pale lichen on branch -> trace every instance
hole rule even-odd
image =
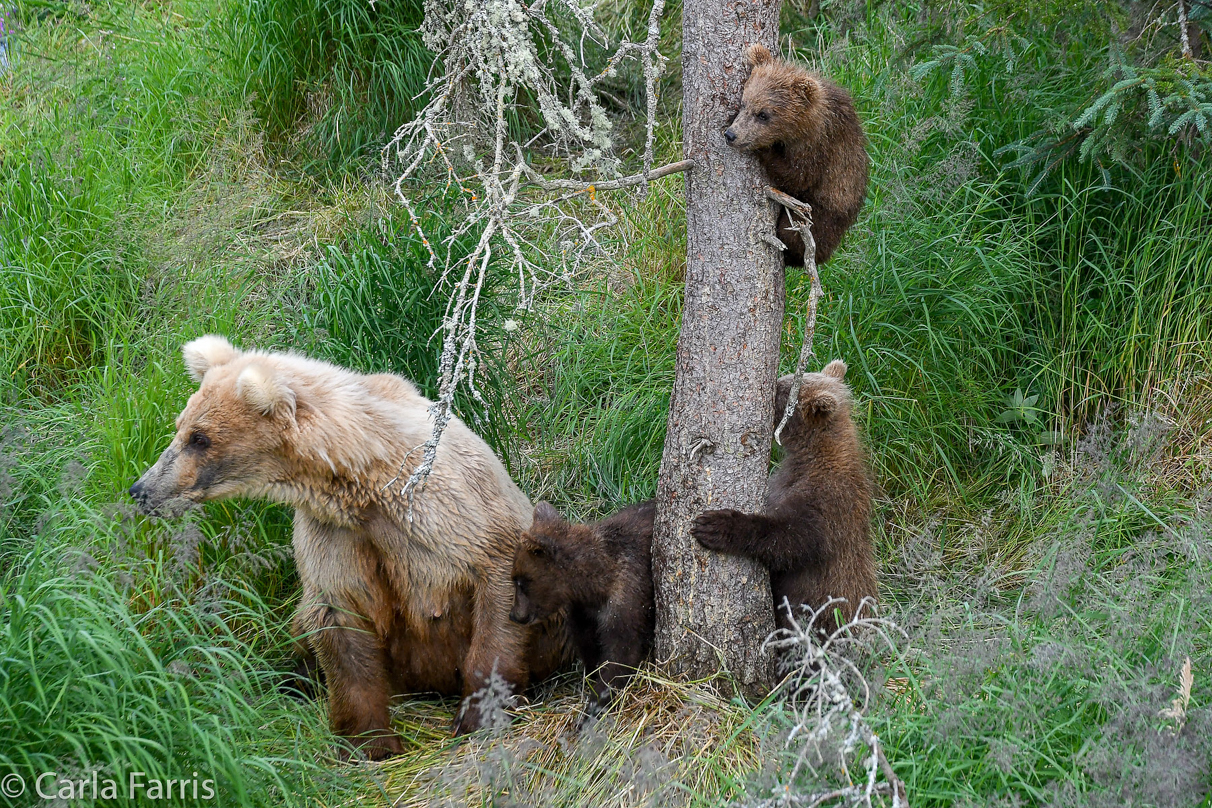
[[[635,187],[684,167],[682,163],[653,170],[657,90],[665,59],[658,51],[664,0],[654,0],[643,41],[611,43],[595,17],[596,3],[573,0],[426,0],[423,41],[438,57],[423,96],[428,100],[412,120],[400,127],[383,151],[384,170],[396,165],[395,195],[404,207],[449,300],[443,323],[438,397],[432,409],[434,430],[402,489],[410,499],[431,470],[441,436],[451,416],[455,389],[465,383],[476,402],[484,403],[476,385],[478,349],[476,316],[488,271],[495,260],[509,265],[517,280],[517,305],[529,309],[539,291],[553,282],[569,282],[587,254],[603,251],[598,234],[618,222],[615,213],[597,197],[597,191]],[[639,61],[647,94],[643,173],[620,179],[612,121],[600,99],[604,85],[626,60]],[[457,196],[460,211],[439,243],[430,241],[419,213],[420,197],[437,186]],[[550,179],[528,162],[539,157],[549,169],[575,177]],[[458,247],[470,238],[475,244],[465,255]],[[601,68],[590,67],[600,53]]]
[[[808,358],[815,355],[813,346],[819,301],[823,293],[815,258],[816,243],[811,231],[812,221],[812,210],[811,205],[769,186],[765,192],[766,198],[781,205],[788,211],[789,225],[799,233],[804,244],[804,266],[810,275],[811,283],[804,333],[794,378],[785,409],[775,430],[774,440],[781,444],[782,431],[798,407],[799,395]],[[782,250],[784,246],[780,241],[777,246]]]

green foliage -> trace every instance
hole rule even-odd
[[[354,233],[345,245],[330,245],[312,274],[308,302],[302,319],[320,354],[334,362],[366,372],[396,372],[414,381],[425,396],[437,396],[442,317],[446,309],[445,287],[440,282],[440,270],[428,268],[429,252],[406,221],[379,220],[375,230]],[[504,326],[507,312],[504,273],[493,267],[481,291],[485,303],[479,312],[479,347],[474,378],[479,401],[469,389],[456,394],[456,411],[502,453],[510,447],[503,423],[493,415],[506,402],[509,386],[504,359],[509,349],[509,335]],[[422,224],[429,238],[443,238],[445,226],[437,219]]]
[[[1123,19],[1089,2],[1008,0],[1001,3],[825,4],[818,20],[784,15],[796,52],[853,90],[871,140],[872,180],[866,212],[821,276],[826,291],[816,338],[817,363],[845,358],[883,500],[879,529],[885,603],[910,634],[901,659],[886,658],[871,714],[915,805],[1206,803],[1209,644],[1206,464],[1200,445],[1212,331],[1212,197],[1207,150],[1199,151],[1207,70],[1129,49],[1108,69],[1108,44]],[[419,4],[350,0],[238,3],[202,1],[92,7],[23,3],[11,70],[0,76],[0,652],[0,774],[50,769],[82,776],[99,764],[178,778],[196,771],[218,779],[224,805],[391,803],[426,771],[447,771],[452,792],[472,774],[446,740],[450,704],[413,699],[395,712],[411,753],[383,767],[339,768],[323,705],[287,703],[275,693],[275,671],[290,653],[285,627],[298,588],[289,553],[290,513],[261,503],[214,503],[179,520],[149,521],[130,512],[124,489],[161,452],[191,388],[178,353],[184,340],[215,330],[246,346],[299,349],[363,371],[399,371],[433,394],[444,292],[422,243],[348,176],[403,119],[431,64],[414,36]],[[504,455],[525,491],[586,519],[655,493],[680,325],[685,241],[681,177],[670,177],[644,198],[601,195],[623,215],[615,257],[574,289],[552,291],[528,314],[511,309],[510,278],[493,269],[480,315],[480,402],[463,393],[456,409]],[[518,777],[566,804],[680,797],[704,806],[739,797],[758,769],[777,759],[776,718],[740,704],[711,706],[718,746],[701,742],[691,690],[625,697],[606,744],[550,734],[542,765],[486,747],[475,783],[504,800]],[[541,691],[502,743],[520,750],[539,726],[565,728],[580,691],[561,682]],[[802,329],[809,279],[790,270],[783,368],[791,369]],[[1164,717],[1188,655],[1197,675],[1184,723]],[[425,226],[435,239],[456,211],[435,191]],[[648,6],[612,5],[612,27],[636,28]],[[619,113],[635,107],[634,74],[620,71]],[[1174,430],[1138,414],[1173,399]],[[661,30],[676,49],[676,6]],[[671,742],[655,752],[639,736],[649,731]],[[1119,403],[1119,420],[1094,418]],[[676,57],[664,86],[677,89]]]
[[[1083,160],[1105,153],[1121,163],[1130,161],[1128,151],[1137,144],[1138,138],[1132,137],[1132,125],[1144,118],[1146,130],[1172,137],[1184,134],[1188,145],[1193,139],[1212,146],[1212,72],[1190,60],[1171,60],[1159,67],[1139,69],[1126,61],[1122,52],[1112,47],[1110,66],[1104,75],[1105,82],[1113,84],[1081,113],[1071,124],[1076,129],[1090,129],[1078,151]]]
[[[400,124],[409,118],[434,60],[422,47],[417,29],[423,17],[419,0],[254,0],[226,4],[224,56],[230,82],[240,86],[275,143],[298,142],[306,159],[330,168],[365,168],[367,156],[376,153]]]
[[[952,27],[956,41],[931,44],[929,58],[919,59],[911,68],[911,75],[919,81],[946,74],[951,101],[958,102],[971,89],[999,83],[1009,87],[1057,82],[1059,92],[1032,92],[1037,127],[1025,136],[1001,145],[995,156],[1015,155],[1007,167],[1032,172],[1027,191],[1034,193],[1055,168],[1072,155],[1100,166],[1103,183],[1112,182],[1104,158],[1122,166],[1141,167],[1163,152],[1171,156],[1177,168],[1181,155],[1196,164],[1212,142],[1212,75],[1203,64],[1155,44],[1158,38],[1124,34],[1129,13],[1117,3],[1093,4],[1042,3],[1015,8],[1010,16],[987,15],[979,6]],[[1147,28],[1159,25],[1173,29],[1175,36],[1159,38],[1166,43],[1177,39],[1177,18],[1170,19],[1168,11],[1159,18],[1141,22]],[[1040,53],[1052,54],[1063,48],[1067,58],[1040,60]],[[1059,12],[1074,15],[1062,26],[1053,25]]]
[[[539,394],[531,398],[522,418],[532,438],[539,494],[571,513],[584,516],[614,512],[619,505],[653,497],[663,446],[673,372],[673,357],[681,311],[680,286],[665,281],[637,277],[627,291],[617,296],[599,286],[563,301],[565,327],[551,349],[539,351],[528,360],[545,369]],[[538,333],[536,340],[551,340],[549,328]]]
[[[548,301],[546,318],[528,320],[521,342],[522,394],[518,399],[519,452],[529,461],[518,468],[533,499],[547,498],[567,513],[590,519],[613,512],[620,505],[653,497],[663,448],[678,331],[681,319],[685,255],[685,211],[679,176],[656,182],[645,199],[622,209],[620,262],[608,275],[569,294],[554,293]]]
[[[1149,493],[1149,464],[1141,462],[1140,447],[1167,430],[1146,418],[1120,433],[1101,421],[1079,446],[1063,498],[1025,517],[1040,538],[1032,566],[1012,584],[1001,578],[998,569],[977,565],[958,576],[945,570],[957,564],[937,526],[928,526],[901,546],[896,573],[903,585],[893,610],[908,633],[904,661],[886,671],[890,685],[877,693],[882,736],[917,802],[929,805],[1051,804],[1099,806],[1130,803],[1197,807],[1208,795],[1212,710],[1197,695],[1182,702],[1180,674],[1186,659],[1198,666],[1212,654],[1208,626],[1195,605],[1208,599],[1209,525],[1205,499],[1176,508]],[[954,552],[966,555],[1001,532],[994,518],[975,523]],[[1186,706],[1174,711],[1175,696]]]
[[[1035,406],[1039,395],[1024,396],[1022,389],[1016,389],[1014,394],[1006,396],[1006,410],[995,419],[996,423],[1011,423],[1020,421],[1033,424],[1038,420],[1038,411]]]
[[[86,26],[78,51],[72,46],[82,34],[72,25],[51,20],[15,40],[19,60],[36,62],[42,48],[62,51],[64,58],[45,61],[40,73],[17,69],[4,78],[6,103],[0,105],[0,268],[0,341],[6,348],[0,360],[0,378],[31,394],[44,395],[61,388],[124,342],[123,324],[133,317],[142,296],[143,245],[133,238],[152,201],[180,190],[216,138],[211,118],[217,109],[208,56],[186,44],[197,32],[166,15],[105,10]],[[127,33],[113,37],[115,27]]]
[[[7,199],[0,225],[0,258],[5,268],[3,284],[0,288],[0,339],[6,347],[0,366],[4,378],[20,377],[24,389],[45,392],[58,386],[74,371],[99,361],[110,337],[110,325],[131,311],[140,291],[134,274],[114,270],[126,258],[114,250],[109,230],[113,223],[112,210],[107,210],[105,189],[97,189],[96,175],[82,165],[85,176],[77,181],[75,188],[65,187],[72,180],[45,168],[55,163],[44,155],[29,155],[29,162],[17,162],[0,176],[0,193]]]
[[[195,804],[192,790],[165,803],[143,799],[127,800],[130,773],[143,772],[142,782],[188,778],[208,781],[224,804],[244,806],[309,804],[331,778],[313,763],[306,746],[324,730],[324,718],[318,710],[304,710],[274,693],[269,665],[244,637],[265,632],[268,610],[255,593],[216,576],[210,580],[208,594],[195,604],[178,595],[116,584],[111,577],[133,576],[107,558],[105,576],[91,571],[98,562],[81,550],[60,561],[63,543],[49,539],[0,575],[0,597],[7,604],[0,642],[4,665],[0,673],[0,731],[5,739],[0,768],[24,777],[28,791],[24,798],[11,801],[0,795],[0,804],[24,806],[33,795],[35,779],[43,772],[56,772],[57,778],[114,780],[118,785],[118,804]],[[148,562],[138,576],[159,588],[170,575],[165,565]],[[91,517],[100,526],[99,517],[77,511],[72,518]]]

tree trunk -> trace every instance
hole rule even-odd
[[[775,210],[762,194],[767,182],[758,162],[728,147],[722,133],[738,106],[747,69],[742,52],[755,41],[776,51],[780,0],[686,0],[683,8],[684,156],[695,163],[686,180],[688,246],[684,313],[677,353],[677,364],[658,490],[653,562],[657,613],[656,656],[675,672],[699,679],[726,668],[743,691],[752,696],[767,691],[773,666],[760,646],[774,627],[768,572],[754,562],[702,550],[689,534],[694,517],[707,509],[732,508],[755,513],[764,507],[773,422],[773,398],[784,309],[783,261],[768,239],[775,233]]]

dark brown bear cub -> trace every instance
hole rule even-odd
[[[833,596],[847,600],[839,608],[843,620],[850,621],[863,598],[877,598],[874,548],[869,534],[872,488],[857,430],[851,416],[851,393],[843,380],[847,365],[835,359],[819,373],[804,374],[798,407],[781,434],[786,456],[770,479],[767,506],[764,514],[747,514],[733,510],[709,511],[697,517],[691,533],[707,549],[753,558],[768,568],[779,625],[789,626],[783,604],[784,597],[794,607],[805,604],[817,609]],[[775,402],[776,422],[782,418],[794,377],[790,375],[778,379]]]
[[[515,593],[511,620],[524,624],[544,619],[566,607],[568,611],[568,626],[591,681],[593,695],[588,708],[594,714],[609,703],[612,688],[619,688],[648,652],[654,632],[653,588],[650,563],[655,507],[651,501],[629,507],[608,518],[592,524],[574,524],[565,520],[545,501],[535,507],[533,524],[516,552],[512,570]]]
[[[752,69],[743,90],[741,106],[724,135],[730,145],[759,159],[773,187],[812,205],[812,234],[816,244],[815,258],[818,265],[825,263],[838,247],[846,230],[855,222],[863,204],[868,178],[867,142],[849,93],[826,79],[774,58],[766,47],[751,44],[744,55]],[[777,235],[787,246],[783,259],[788,266],[804,265],[804,241],[791,226],[786,209],[781,210]]]

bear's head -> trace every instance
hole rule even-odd
[[[842,360],[833,360],[817,373],[804,373],[798,399],[798,405],[782,431],[781,440],[784,445],[809,440],[822,429],[839,420],[849,418],[852,400],[850,389],[844,382],[847,366]],[[774,420],[775,428],[781,422],[795,378],[794,373],[778,378],[776,386]]]
[[[546,501],[535,506],[532,526],[523,537],[516,552],[512,569],[514,601],[510,616],[512,621],[523,624],[545,619],[568,604],[572,597],[573,592],[570,568],[575,545],[579,542],[592,541],[591,529],[586,526],[568,522]]]
[[[794,138],[803,139],[805,122],[814,110],[821,108],[824,91],[820,80],[805,71],[776,59],[766,47],[754,43],[745,50],[745,60],[750,68],[750,73],[743,90],[740,108],[724,133],[729,144],[738,150],[749,152],[767,148]]]
[[[233,496],[259,496],[268,494],[286,475],[283,447],[289,434],[296,429],[296,394],[289,379],[282,374],[271,355],[241,352],[222,337],[210,335],[189,342],[182,348],[187,371],[200,385],[176,420],[177,434],[158,460],[128,491],[144,513],[158,513],[170,500],[198,502]]]

